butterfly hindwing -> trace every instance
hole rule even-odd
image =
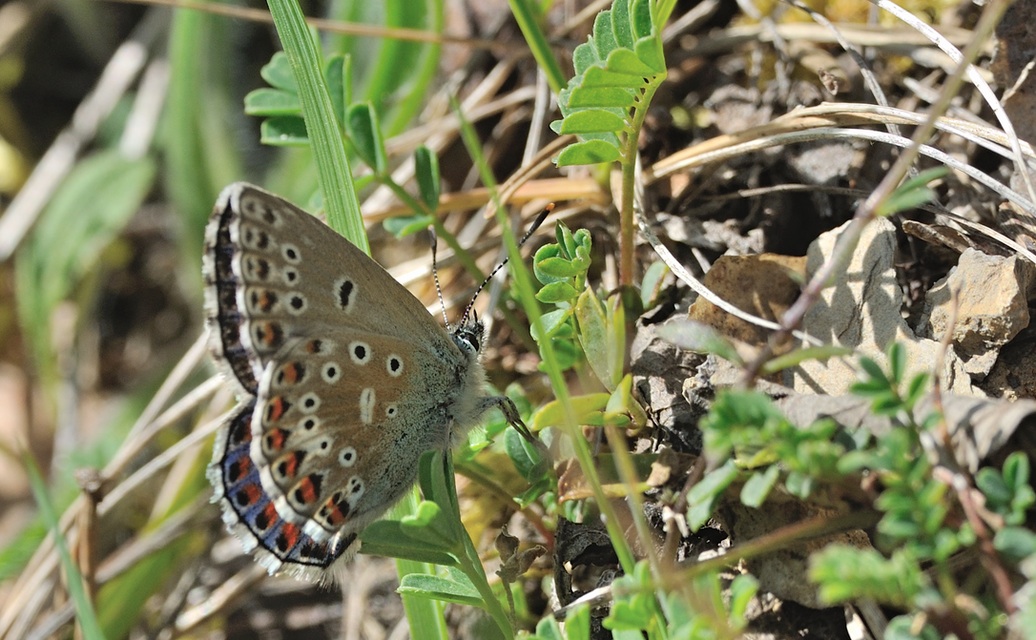
[[[252,437],[250,425],[254,408],[254,402],[236,407],[218,432],[214,460],[209,469],[209,478],[216,490],[214,500],[220,501],[225,522],[245,545],[247,550],[252,551],[266,568],[274,572],[286,567],[295,574],[305,578],[316,578],[340,559],[347,560],[355,551],[355,535],[315,540],[299,526],[281,518],[261,484],[258,469],[251,461],[250,450]]]

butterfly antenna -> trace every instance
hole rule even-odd
[[[459,325],[463,327],[468,317],[472,312],[474,303],[477,297],[485,287],[502,268],[508,264],[509,256],[503,259],[489,274],[476,289],[461,318]],[[520,250],[525,243],[537,230],[542,224],[547,217],[555,209],[555,203],[552,202],[547,204],[524,235],[518,242],[518,247]]]
[[[432,268],[432,273],[435,286],[446,328],[450,330],[450,325],[447,314],[437,270],[437,235],[433,226],[430,228],[431,240]]]

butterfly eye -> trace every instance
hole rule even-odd
[[[453,332],[453,339],[456,345],[464,351],[470,354],[477,354],[480,350],[481,343],[483,335],[483,326],[481,322],[475,322],[475,323],[459,327]]]

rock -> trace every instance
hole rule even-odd
[[[805,274],[805,258],[769,254],[739,256],[726,255],[717,259],[703,280],[703,284],[720,297],[739,309],[776,323],[799,294],[799,283],[791,274],[798,274],[798,280]],[[720,309],[707,300],[699,297],[691,306],[688,312],[688,318],[708,325],[728,337],[759,347],[766,343],[771,331],[757,326],[735,317]]]
[[[957,266],[928,292],[919,330],[924,336],[939,340],[950,331],[955,350],[965,362],[965,370],[979,380],[987,375],[997,358],[1000,349],[1029,325],[1030,318],[1027,299],[1027,293],[1033,281],[1034,267],[1030,262],[1017,256],[1004,257],[985,254],[974,249],[967,249],[961,255]],[[951,292],[957,293],[956,318]]]
[[[784,383],[802,393],[847,394],[850,385],[859,378],[854,362],[861,354],[872,358],[883,368],[887,367],[886,349],[895,340],[906,347],[908,375],[924,372],[932,373],[938,365],[943,388],[965,395],[985,395],[974,387],[961,362],[951,348],[944,353],[937,341],[917,337],[902,316],[903,298],[893,266],[896,246],[895,227],[887,219],[876,219],[864,229],[858,244],[844,269],[836,273],[832,286],[825,289],[818,301],[805,315],[802,330],[828,344],[838,344],[856,350],[856,358],[806,362],[788,372]],[[807,270],[810,278],[829,257],[838,238],[848,224],[824,234],[811,244],[807,256]]]

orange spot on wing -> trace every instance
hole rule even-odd
[[[333,499],[329,499],[325,504],[325,508],[327,512],[327,521],[330,526],[337,527],[345,521],[349,512],[349,506],[347,502],[336,503]]]
[[[272,453],[279,452],[284,446],[290,432],[282,429],[273,429],[264,435],[264,443],[268,451]]]
[[[285,552],[295,546],[300,536],[300,530],[296,525],[286,522],[282,525],[280,533],[277,538],[277,546],[280,551]]]

